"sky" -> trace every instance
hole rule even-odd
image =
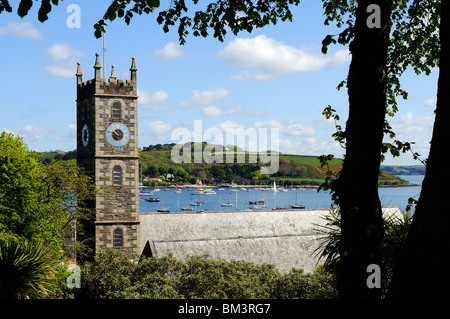
[[[340,158],[346,152],[331,136],[335,130],[334,122],[324,118],[321,111],[330,104],[340,116],[340,125],[344,126],[348,115],[348,97],[346,89],[336,90],[337,85],[347,77],[351,57],[347,47],[336,45],[330,47],[327,55],[321,54],[321,42],[326,35],[339,33],[334,26],[324,26],[322,2],[317,0],[305,0],[297,7],[292,7],[294,20],[234,35],[229,31],[223,43],[211,36],[207,38],[188,36],[186,45],[179,46],[176,27],[165,33],[156,21],[157,14],[135,16],[129,25],[118,19],[108,25],[105,38],[106,52],[105,76],[109,78],[112,64],[119,79],[129,79],[132,56],[136,58],[139,105],[139,147],[163,143],[175,143],[202,140],[213,143],[231,144],[225,132],[230,128],[256,131],[259,139],[249,146],[264,151],[264,135],[269,136],[267,148],[290,154],[315,155],[332,154]],[[60,150],[67,151],[76,149],[76,65],[80,61],[84,82],[94,77],[95,52],[102,54],[103,40],[95,38],[93,24],[102,17],[108,5],[108,1],[68,0],[53,8],[46,23],[37,21],[37,2],[23,20],[15,13],[0,13],[0,129],[21,136],[31,149],[41,151]],[[433,127],[438,73],[437,68],[429,76],[419,75],[408,69],[402,79],[402,85],[409,93],[408,101],[399,101],[399,111],[390,122],[399,140],[414,142],[413,150],[426,159]],[[407,153],[397,158],[387,156],[384,165],[420,165]],[[179,132],[192,132],[188,135],[180,136]],[[161,1],[163,9],[166,2]]]

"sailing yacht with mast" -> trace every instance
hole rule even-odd
[[[296,192],[296,200],[294,205],[290,205],[291,209],[305,209],[305,207],[306,206],[297,204],[298,190]]]

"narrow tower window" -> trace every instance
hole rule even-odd
[[[112,108],[112,119],[121,119],[122,115],[122,110],[121,103],[119,102],[114,102]]]
[[[113,169],[113,186],[122,186],[122,167],[119,165],[115,165]]]
[[[123,248],[123,229],[119,227],[114,230],[113,239],[113,247],[117,249],[122,248]]]

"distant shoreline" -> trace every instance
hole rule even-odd
[[[416,187],[421,185],[418,184],[406,184],[402,185],[379,185],[379,188],[391,188],[408,187]]]
[[[267,188],[271,189],[274,187],[270,185],[236,185],[232,186],[228,185],[203,185],[192,184],[188,185],[180,185],[174,186],[176,185],[164,186],[138,186],[141,188],[150,189],[154,188],[163,189],[168,188],[172,189],[183,188],[181,189],[188,188],[225,188],[229,189],[234,188]],[[379,185],[379,188],[390,188],[411,187],[417,187],[421,185],[415,184],[403,184],[401,185]],[[300,188],[305,188],[309,189],[316,188],[320,187],[317,185],[303,185],[299,186],[292,187],[290,186],[286,187],[287,189]]]

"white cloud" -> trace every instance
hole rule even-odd
[[[259,121],[254,123],[254,127],[258,129],[261,128],[276,128],[280,129],[280,130],[284,128],[284,126],[280,121],[272,119],[273,120],[263,121]]]
[[[202,111],[203,115],[207,116],[208,117],[214,117],[223,116],[229,114],[224,110],[223,110],[216,106],[212,105],[213,106],[209,106],[203,107]]]
[[[68,134],[68,138],[71,139],[76,139],[76,124],[69,124],[68,127],[69,132]]]
[[[407,112],[407,113],[398,117],[398,118],[392,125],[394,131],[397,135],[397,137],[402,136],[400,137],[411,138],[411,135],[422,132],[427,129],[431,131],[433,126],[434,118],[431,116],[426,116],[418,118],[415,117],[412,112]]]
[[[76,49],[71,47],[68,45],[64,43],[57,43],[47,49],[47,52],[51,57],[54,61],[58,62],[69,59],[70,58],[80,57],[82,55],[81,52]]]
[[[48,74],[52,76],[59,77],[70,78],[74,77],[76,70],[76,65],[77,59],[81,57],[82,53],[78,50],[64,43],[57,43],[47,49],[47,52],[51,58],[55,63],[48,66],[45,69]]]
[[[34,125],[24,125],[19,131],[19,135],[30,140],[31,141],[36,141],[41,139],[45,137],[47,133],[46,134],[46,130],[41,128],[41,127]]]
[[[331,139],[321,139],[314,137],[310,137],[299,140],[297,139],[279,139],[279,149],[280,153],[291,154],[313,155],[318,156],[324,154],[333,154],[337,157],[342,157],[342,149],[339,144]]]
[[[275,128],[279,129],[280,134],[283,134],[287,136],[298,137],[304,137],[313,136],[315,133],[315,129],[311,126],[307,126],[300,124],[296,124],[293,119],[288,119],[287,121],[281,122],[277,120],[272,119],[267,121],[259,121],[254,123],[254,127],[258,129],[259,128],[266,128],[270,129]]]
[[[403,142],[414,142],[415,144],[411,146],[413,152],[417,152],[421,155],[421,159],[425,159],[428,155],[434,122],[434,116],[426,116],[416,117],[412,112],[408,112],[400,116],[396,116],[391,122],[392,129],[396,134],[395,138]]]
[[[73,64],[65,63],[66,64],[54,65],[50,65],[45,68],[46,72],[51,75],[57,77],[71,78],[74,77],[74,69]]]
[[[152,122],[148,125],[150,130],[153,134],[164,134],[168,132],[171,128],[171,125],[167,123],[165,123],[161,121],[156,121]]]
[[[180,45],[175,42],[170,42],[165,45],[163,49],[157,50],[154,53],[158,58],[168,60],[175,59],[180,57],[185,53],[180,49]]]
[[[252,72],[248,71],[245,71],[237,75],[232,76],[229,78],[233,81],[266,81],[273,80],[277,77],[275,76],[277,75],[269,73],[261,71]]]
[[[139,103],[146,106],[146,108],[150,109],[151,110],[166,110],[168,106],[163,104],[168,100],[170,96],[169,93],[163,90],[157,91],[154,93],[150,95],[148,92],[144,91],[138,89]]]
[[[149,123],[148,127],[150,134],[150,135],[153,139],[152,143],[156,142],[161,143],[166,142],[168,139],[167,132],[168,134],[170,130],[171,132],[172,126],[168,123],[167,123],[160,121],[155,121],[150,123]]]
[[[76,124],[68,124],[68,129],[67,133],[61,133],[57,126],[50,126],[44,128],[38,125],[34,125],[28,124],[19,129],[18,135],[32,142],[38,141],[44,139],[50,139],[54,141],[59,141],[67,139],[71,139],[72,140],[76,138]]]
[[[286,127],[283,132],[285,135],[294,136],[310,136],[314,135],[315,131],[316,130],[312,127],[305,126],[300,124],[294,124]]]
[[[246,126],[242,124],[236,122],[234,121],[228,120],[226,121],[211,125],[211,127],[215,128],[219,128],[221,131],[225,133],[227,128],[239,129],[246,130]]]
[[[0,36],[3,35],[8,35],[8,34],[21,38],[41,39],[44,37],[43,34],[30,23],[29,22],[25,22],[23,23],[9,23],[7,26],[3,27],[0,26]]]
[[[424,101],[424,105],[429,109],[432,109],[436,107],[437,100],[436,96],[434,97],[432,97]]]
[[[240,105],[236,106],[238,107],[222,109],[214,105],[209,105],[211,106],[206,106],[202,108],[202,113],[204,116],[211,117],[215,117],[231,115],[236,114],[243,114],[243,112],[241,111],[243,107]]]
[[[348,50],[342,50],[338,51],[332,56],[328,56],[317,54],[312,54],[302,50],[267,37],[262,34],[254,38],[238,38],[232,41],[221,51],[215,57],[225,63],[228,67],[235,68],[243,68],[252,69],[252,71],[247,70],[240,74],[232,77],[233,80],[253,80],[264,81],[273,79],[278,76],[295,72],[305,72],[316,71],[328,66],[338,65],[350,61]]]
[[[212,89],[202,91],[194,90],[193,91],[193,96],[192,100],[194,105],[204,106],[212,103],[217,100],[226,99],[229,95],[229,91],[223,88],[216,88]]]
[[[199,90],[193,90],[192,93],[191,101],[187,102],[182,102],[181,105],[183,106],[200,107],[211,106],[215,101],[224,99],[229,96],[229,91],[223,88],[213,88],[206,90],[201,91]]]

